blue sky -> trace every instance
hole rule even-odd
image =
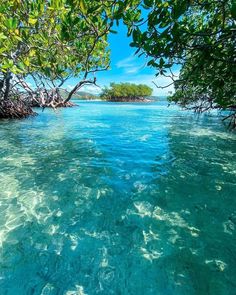
[[[168,78],[162,77],[155,77],[155,70],[148,67],[146,67],[147,60],[143,57],[139,57],[134,55],[136,49],[129,46],[131,39],[127,37],[126,32],[126,28],[122,23],[116,28],[117,34],[110,34],[109,40],[111,52],[111,69],[107,71],[97,73],[97,83],[100,87],[107,86],[112,82],[117,82],[143,83],[148,85],[153,88],[153,94],[158,96],[167,95],[169,91],[173,91],[173,86],[163,89],[156,88],[152,81],[156,81],[154,82],[158,85],[163,86],[170,84],[171,82]],[[85,91],[97,94],[102,90],[97,87],[89,85],[90,86],[85,86],[80,90]],[[68,90],[71,89],[76,82],[76,79],[71,79],[67,81],[65,86]]]

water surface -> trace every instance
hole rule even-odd
[[[174,107],[166,108],[165,104],[121,104],[98,102],[81,102],[79,107],[63,109],[56,112],[47,109],[37,117],[19,121],[0,121],[0,128],[0,295],[6,295],[54,295],[58,294],[69,295],[75,294],[158,295],[236,295],[236,182],[236,134],[227,131],[215,115],[198,117]]]

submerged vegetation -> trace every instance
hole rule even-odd
[[[153,89],[148,86],[143,84],[123,83],[111,83],[109,88],[104,88],[102,93],[100,97],[105,100],[112,101],[121,101],[138,102],[142,102],[149,101],[148,97],[152,95],[152,94]]]

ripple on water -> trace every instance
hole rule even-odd
[[[0,122],[1,161],[0,171],[0,294],[15,295],[35,294],[45,295],[136,294],[162,294],[189,295],[194,294],[235,295],[236,257],[236,246],[235,226],[236,222],[235,175],[236,170],[235,153],[235,134],[226,132],[214,116],[196,118],[189,112],[184,114],[175,107],[170,108],[157,104],[141,105],[80,102],[80,108],[60,110],[57,114],[48,110],[29,120]]]

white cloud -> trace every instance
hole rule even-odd
[[[116,67],[120,69],[123,69],[125,74],[133,74],[138,73],[144,66],[145,68],[145,63],[143,63],[143,61],[137,57],[133,55],[132,55],[128,57],[124,59],[123,59],[116,63]]]
[[[126,69],[125,68],[125,73],[130,74],[134,74],[139,72],[139,70],[143,67],[137,67],[133,66],[135,67],[130,67]]]
[[[121,68],[132,67],[134,64],[136,60],[135,56],[133,55],[130,56],[126,58],[121,60],[116,64],[117,68]]]
[[[97,86],[93,85],[86,85],[84,86],[79,90],[82,91],[88,92],[95,95],[100,93],[101,92],[101,88]]]
[[[69,85],[71,84],[67,85],[66,86],[66,90],[70,91],[71,90],[74,88],[74,85]]]

